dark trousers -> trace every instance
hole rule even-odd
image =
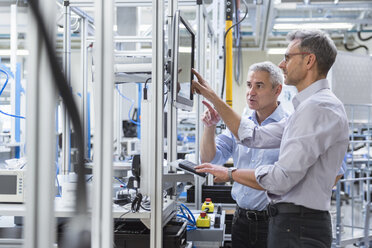
[[[270,217],[269,226],[268,247],[271,248],[330,248],[332,243],[332,231],[330,215],[328,211],[320,211],[317,213],[289,213],[277,214],[276,216]]]
[[[267,214],[265,218],[263,215],[259,214],[256,216],[254,211],[247,212],[245,211],[240,211],[237,209],[234,215],[232,225],[232,248],[267,248],[268,224],[269,224]]]

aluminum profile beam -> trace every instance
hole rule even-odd
[[[290,24],[309,23],[342,23],[361,24],[372,24],[372,19],[361,19],[343,18],[276,18],[275,20],[275,24]]]
[[[205,71],[204,55],[205,41],[204,37],[205,33],[205,23],[204,12],[203,8],[204,8],[203,4],[199,4],[197,7],[197,21],[198,25],[197,36],[197,69],[201,75],[204,75]],[[196,124],[196,130],[195,137],[196,135],[195,145],[196,143],[195,150],[195,163],[199,163],[200,151],[200,140],[202,133],[203,127],[202,122],[198,121]],[[200,177],[195,177],[195,205],[197,209],[201,205],[202,201],[201,197],[202,193],[202,181]],[[201,96],[197,95],[195,99],[196,107],[196,120],[198,120],[203,110],[203,106],[201,103]]]
[[[137,6],[145,7],[149,6],[148,7],[152,6],[152,0],[143,0],[139,1],[127,0],[116,0],[115,2],[115,6],[118,7],[139,7]],[[72,6],[81,7],[93,7],[93,1],[89,2],[90,1],[71,1]],[[178,3],[179,5],[186,6],[195,6],[195,0],[179,0]],[[168,4],[169,2],[174,0],[170,0],[168,1],[164,1],[165,4]]]
[[[270,22],[272,21],[273,11],[273,6],[274,4],[272,0],[268,0],[266,3],[266,10],[265,12],[263,25],[260,42],[260,48],[263,52],[266,49],[268,37],[271,31],[269,28]]]
[[[173,105],[173,99],[168,99],[167,130],[167,163],[169,164],[177,159],[177,109]],[[173,48],[172,25],[174,16],[173,16],[178,7],[177,0],[171,0],[168,9],[168,26],[169,24],[168,33],[168,42],[169,40],[168,46]],[[170,84],[168,91],[171,97],[173,92]],[[172,167],[168,169],[173,171]],[[177,51],[172,51],[173,53]]]
[[[48,248],[53,247],[55,240],[55,228],[54,207],[55,185],[55,146],[56,142],[55,131],[55,112],[57,100],[57,96],[48,58],[46,53],[45,42],[40,39],[41,35],[32,11],[29,11],[29,25],[27,37],[30,52],[29,59],[27,95],[27,111],[26,122],[28,167],[26,180],[27,186],[25,230],[25,243],[27,248]],[[55,29],[55,2],[46,0],[40,0],[39,3],[41,15],[43,16],[50,37],[54,37],[53,32]]]
[[[88,118],[88,108],[89,108],[87,100],[88,98],[88,68],[87,55],[88,49],[86,44],[87,44],[86,40],[87,36],[87,30],[88,20],[85,18],[81,18],[80,22],[81,26],[81,51],[80,49],[81,65],[82,68],[81,73],[81,81],[83,85],[82,96],[81,103],[83,112],[82,117],[83,115],[83,121],[84,143],[84,153],[86,158],[90,158],[88,151],[90,150],[90,134],[88,128],[88,122],[91,122]]]
[[[11,87],[10,95],[11,101],[11,111],[12,113],[16,113],[16,71],[17,55],[16,55],[18,47],[17,42],[18,44],[17,22],[17,5],[13,4],[10,7],[11,16],[10,27],[10,49],[11,47],[10,62],[11,72],[13,73],[14,77],[11,81],[10,87]],[[16,122],[20,122],[18,118],[11,118],[11,142],[13,143],[17,142],[16,137]]]
[[[95,50],[96,72],[94,85],[95,95],[95,128],[94,145],[93,190],[94,194],[93,198],[92,215],[92,248],[113,247],[112,189],[113,162],[112,160],[113,148],[113,102],[114,82],[113,50],[113,30],[114,2],[111,0],[95,0],[95,25],[96,29],[95,34],[95,41],[96,39]]]
[[[68,1],[69,3],[70,8],[73,13],[77,15],[83,19],[84,19],[90,23],[90,24],[94,24],[94,18],[92,18],[89,14],[77,7],[72,6],[71,8],[71,3],[77,4],[76,3],[75,1]],[[57,5],[63,6],[65,0],[55,0],[57,1]],[[89,2],[89,3],[93,8],[94,2],[94,1]]]
[[[347,11],[354,10],[363,11],[367,9],[371,9],[372,7],[372,2],[368,1],[356,1],[350,2],[352,1],[348,2],[341,2],[336,4],[328,3],[313,3],[309,4],[297,3],[283,3],[277,4],[275,5],[275,9],[282,10],[309,10],[328,9],[326,10],[332,9],[332,10],[336,9],[339,11]]]
[[[150,195],[151,199],[151,214],[150,223],[151,227],[150,234],[150,247],[153,248],[163,247],[163,224],[162,226],[163,218],[163,183],[162,179],[163,173],[163,106],[164,58],[164,1],[157,0],[152,2],[153,21],[152,24],[152,56],[153,60],[152,69],[152,100],[152,108],[151,109],[155,116],[154,123],[151,127],[151,132],[152,138],[150,142],[154,152],[149,156],[153,156],[154,165],[150,168],[152,175],[154,175],[151,185]]]
[[[64,23],[63,44],[63,68],[65,77],[69,85],[71,84],[71,69],[70,71],[71,63],[71,12],[70,7],[68,1],[64,1],[63,10]],[[62,102],[62,118],[63,122],[62,135],[62,174],[66,174],[69,172],[71,163],[71,149],[70,120],[67,109]]]

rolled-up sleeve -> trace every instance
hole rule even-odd
[[[235,151],[236,144],[235,139],[232,134],[229,130],[227,130],[222,134],[218,135],[216,138],[216,152],[215,156],[211,162],[209,163],[216,164],[223,164],[232,156],[234,149]]]
[[[258,184],[269,192],[273,193],[272,189],[276,187],[277,187],[277,182],[281,180],[283,180],[283,178],[288,178],[288,176],[285,171],[284,169],[277,165],[276,166],[268,165],[262,165],[264,166],[259,166],[255,171],[255,176]]]

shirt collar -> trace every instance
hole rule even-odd
[[[313,95],[319,91],[323,89],[330,89],[329,84],[327,79],[322,79],[313,83],[309,86],[300,92],[295,95],[292,100],[293,105],[295,110],[296,110],[299,105],[308,98]]]
[[[281,120],[285,114],[286,113],[282,106],[282,103],[281,105],[279,100],[278,102],[278,106],[271,115],[266,118],[261,124],[271,119],[272,120],[275,122],[277,122]],[[256,115],[256,111],[254,110],[249,118],[250,119],[256,124],[258,125],[257,117]]]

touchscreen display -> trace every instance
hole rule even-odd
[[[17,192],[17,176],[15,175],[0,175],[0,194],[4,194],[15,195]]]
[[[190,32],[186,28],[182,21],[180,22],[179,29],[179,40],[178,38],[179,43],[178,52],[178,80],[177,91],[178,95],[183,97],[190,100],[191,91],[190,86],[191,88],[192,73],[191,75],[192,61],[192,36]]]

